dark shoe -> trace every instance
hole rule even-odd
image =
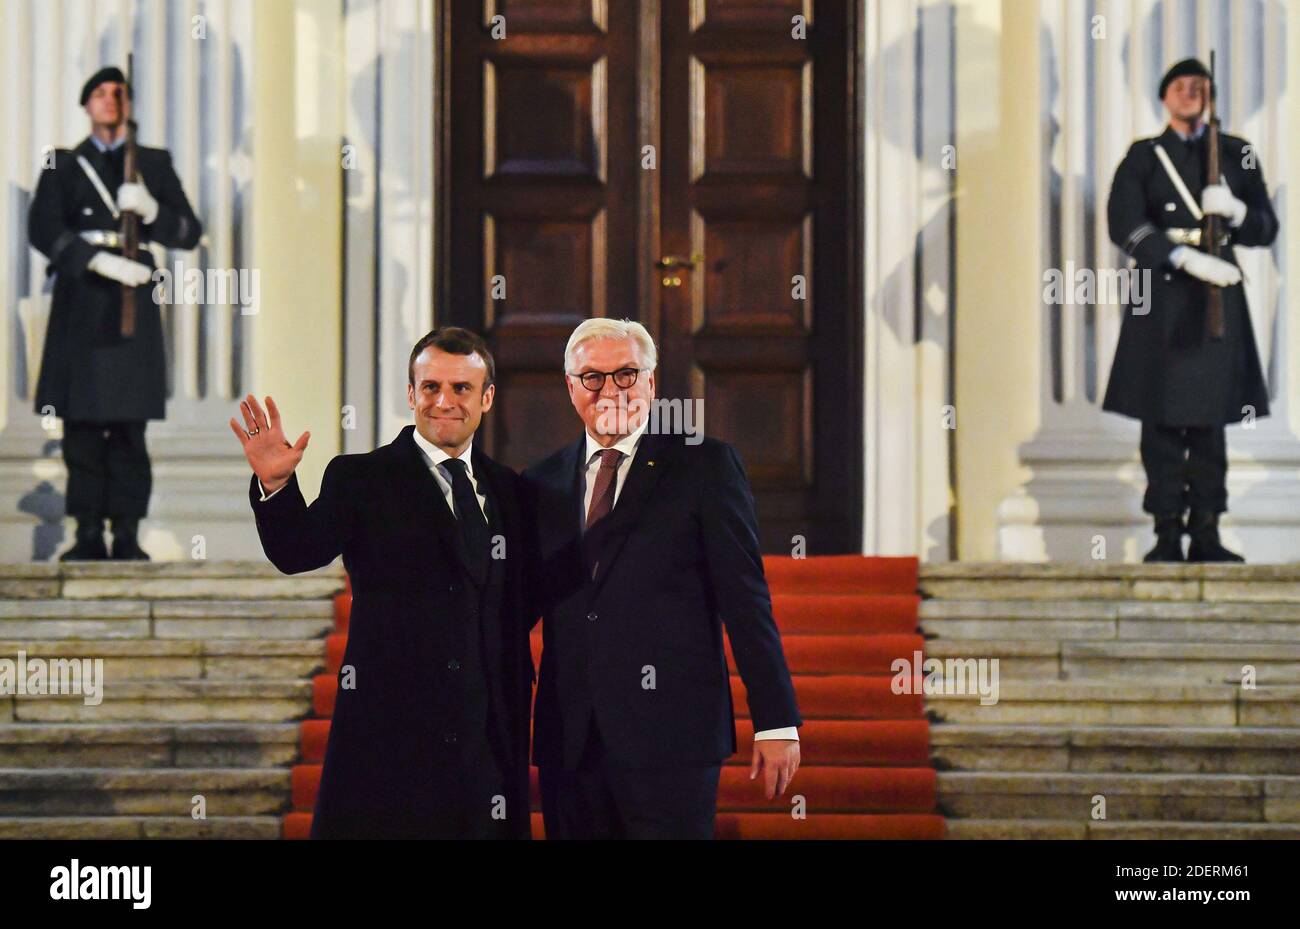
[[[1203,512],[1193,512],[1189,520],[1188,531],[1191,538],[1188,554],[1188,561],[1193,562],[1222,563],[1244,563],[1245,558],[1225,548],[1220,541],[1218,526],[1218,514]]]
[[[1185,560],[1182,545],[1184,526],[1181,516],[1155,517],[1155,533],[1157,537],[1157,544],[1144,558],[1144,563],[1180,563]]]
[[[113,539],[112,543],[111,556],[112,560],[139,560],[146,561],[150,560],[149,555],[141,549],[137,541],[138,519],[134,518],[113,518],[112,523]]]
[[[105,560],[108,556],[103,534],[103,520],[98,518],[90,519],[78,518],[74,545],[59,557],[59,561],[86,561]]]

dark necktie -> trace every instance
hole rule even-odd
[[[104,157],[109,169],[108,176],[102,178],[110,192],[115,193],[124,181],[125,144],[116,149],[105,152]]]
[[[606,449],[597,453],[601,460],[594,482],[591,500],[587,514],[583,542],[584,555],[590,575],[594,578],[599,563],[604,535],[601,524],[613,509],[617,485],[617,472],[623,453],[615,449]]]
[[[440,465],[451,478],[452,494],[461,535],[465,545],[471,571],[476,582],[481,585],[487,580],[491,543],[489,528],[466,470],[465,462],[450,457]]]

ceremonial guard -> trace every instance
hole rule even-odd
[[[1111,240],[1134,260],[1136,272],[1150,272],[1146,302],[1126,310],[1103,409],[1141,420],[1141,455],[1147,479],[1143,509],[1154,517],[1157,544],[1145,557],[1146,562],[1234,562],[1244,560],[1220,544],[1218,517],[1227,510],[1225,426],[1269,415],[1269,402],[1242,281],[1232,246],[1269,247],[1279,229],[1255,150],[1244,139],[1220,133],[1213,116],[1212,72],[1191,58],[1174,66],[1161,81],[1160,95],[1170,117],[1163,135],[1134,143],[1116,172],[1107,208]],[[1182,546],[1184,532],[1191,540],[1185,557]]]
[[[67,470],[66,512],[77,520],[76,541],[60,560],[95,560],[111,557],[104,540],[104,519],[112,521],[112,559],[147,560],[137,541],[138,523],[146,515],[151,489],[151,469],[145,443],[146,421],[165,417],[165,361],[160,309],[153,299],[151,243],[187,250],[197,245],[202,229],[185,195],[167,150],[136,146],[129,111],[131,89],[124,73],[112,67],[99,70],[83,86],[80,101],[91,121],[91,135],[73,150],[55,150],[52,163],[42,171],[29,214],[29,240],[49,261],[49,273],[56,276],[34,407],[38,415],[52,413],[64,420],[63,455]]]

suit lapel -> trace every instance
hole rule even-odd
[[[495,478],[495,464],[476,444],[472,450],[472,464],[478,491],[486,498],[486,518],[492,534],[506,534],[518,525],[518,517],[514,510],[507,507],[503,501],[509,499],[501,494]]]
[[[671,436],[645,434],[642,438],[622,490],[618,492],[618,497],[605,529],[604,550],[601,555],[593,583],[598,590],[608,576],[628,537],[634,529],[655,485],[670,465]]]
[[[550,524],[564,527],[565,537],[580,538],[584,523],[583,502],[584,489],[582,469],[585,463],[583,457],[586,441],[584,436],[567,448],[559,464],[559,469],[552,485],[554,505],[546,515]]]
[[[415,426],[406,426],[394,443],[408,484],[420,510],[430,513],[437,534],[443,546],[452,557],[456,559],[465,573],[472,576],[468,558],[455,516],[451,511],[436,479],[430,471],[427,461],[415,442],[413,436]]]

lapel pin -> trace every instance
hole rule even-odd
[[[648,467],[654,467],[656,463],[652,460],[646,462]]]

